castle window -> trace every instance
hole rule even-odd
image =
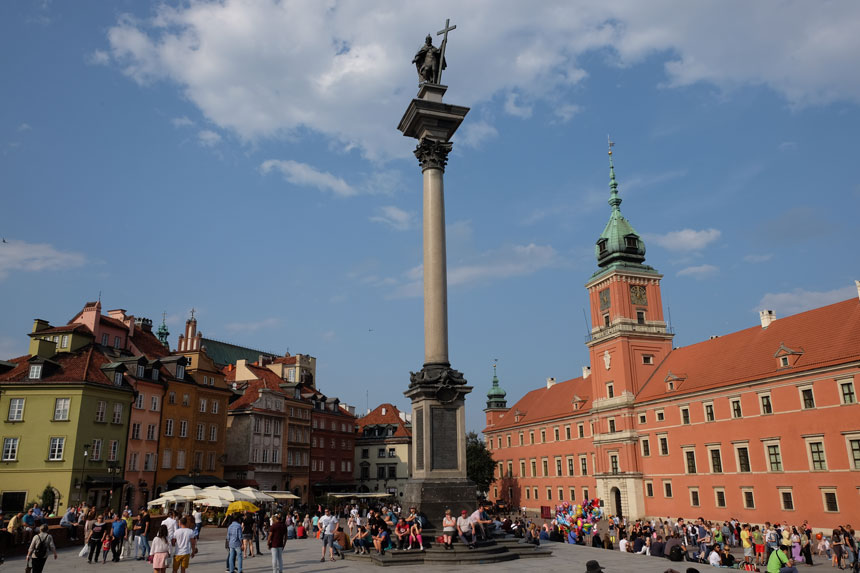
[[[603,315],[604,325],[604,326],[608,327],[610,324],[610,317],[608,313]]]
[[[637,241],[636,237],[632,236],[628,236],[626,237],[625,238],[625,243],[626,247],[631,248],[637,248]]]
[[[706,421],[711,422],[715,420],[714,408],[712,402],[704,405],[705,413],[705,417]]]
[[[732,399],[731,404],[732,418],[742,418],[742,412],[741,403],[740,399]]]
[[[687,425],[691,424],[690,419],[690,413],[689,408],[684,407],[680,409],[682,424]]]
[[[656,413],[656,417],[657,421],[664,421],[664,414],[663,410],[657,410]]]
[[[853,381],[849,380],[849,381],[839,383],[840,389],[841,399],[843,404],[853,404],[857,402],[856,398]]]
[[[637,314],[637,324],[644,325],[645,323],[645,312],[641,310],[638,310],[636,314]]]
[[[606,253],[607,249],[607,239],[600,239],[597,243],[598,248],[601,255]]]
[[[806,387],[800,389],[801,394],[802,408],[805,409],[811,409],[815,408],[815,403],[813,391],[812,387]]]
[[[780,357],[780,362],[782,367],[788,367],[789,365],[789,359],[787,356],[784,356]]]
[[[614,396],[614,385],[611,383],[607,383],[607,397],[609,398],[613,398]]]

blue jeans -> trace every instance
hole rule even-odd
[[[272,569],[273,573],[282,573],[283,569],[283,560],[282,556],[283,552],[283,547],[270,547],[272,558]]]
[[[227,567],[231,572],[242,573],[243,569],[243,552],[241,547],[236,548],[232,547],[229,550],[229,554],[227,563]],[[238,564],[238,570],[236,567]]]
[[[145,559],[148,557],[150,550],[150,544],[148,538],[144,534],[140,534],[135,537],[134,552],[134,558],[137,558],[138,549],[140,549],[142,558]]]

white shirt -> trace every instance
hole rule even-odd
[[[627,551],[628,541],[627,539],[621,539],[619,542],[619,549],[622,553]]]
[[[168,541],[173,540],[175,535],[177,522],[174,518],[168,517],[162,521],[162,525],[166,525],[168,532],[168,538],[167,536]]]
[[[174,538],[176,542],[176,550],[174,555],[190,555],[192,551],[191,539],[194,537],[194,531],[189,528],[182,528],[177,530],[176,530]]]
[[[338,523],[338,519],[334,516],[330,515],[323,515],[319,520],[318,525],[321,530],[326,534],[334,534],[337,528]]]
[[[194,518],[196,524],[198,524],[202,523],[202,515],[200,511],[199,510],[195,510],[192,514]]]
[[[472,530],[472,523],[469,517],[464,517],[462,516],[457,518],[457,525],[463,533],[470,533]]]
[[[714,550],[710,554],[708,558],[710,565],[717,567],[721,567],[721,558],[718,552]]]

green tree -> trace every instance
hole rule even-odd
[[[495,467],[495,462],[490,451],[486,447],[484,441],[474,432],[469,432],[466,437],[467,477],[476,484],[478,490],[484,494],[488,493],[490,485],[495,481],[494,473]]]

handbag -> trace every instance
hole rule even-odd
[[[26,562],[25,573],[31,573],[32,571],[32,566],[31,561],[29,558]]]

